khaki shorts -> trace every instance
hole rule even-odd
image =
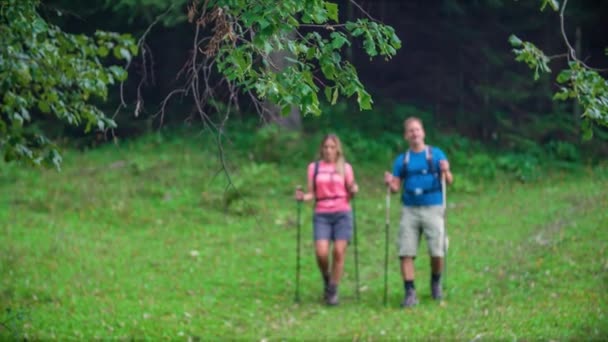
[[[445,240],[444,237],[444,207],[440,205],[438,206],[403,206],[400,223],[400,228],[397,243],[398,253],[400,257],[406,256],[415,257],[416,255],[422,232],[426,238],[429,254],[433,257],[443,257]]]

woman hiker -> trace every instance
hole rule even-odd
[[[353,218],[350,203],[351,197],[358,192],[358,186],[355,181],[353,169],[345,160],[340,140],[336,135],[331,134],[324,137],[319,150],[319,160],[309,164],[307,170],[307,189],[305,193],[299,186],[296,190],[295,197],[297,201],[307,201],[314,200],[313,233],[317,263],[324,282],[324,298],[327,305],[335,305],[339,304],[338,293],[338,286],[343,273],[346,250],[353,234]],[[333,262],[330,269],[329,260],[330,245],[333,241]]]

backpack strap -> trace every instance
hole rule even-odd
[[[313,177],[313,194],[316,202],[317,199],[316,188],[316,181],[319,169],[319,162],[318,159],[315,163]]]
[[[407,171],[410,157],[410,153],[409,149],[405,152],[404,152],[402,168],[401,169],[401,178],[405,180],[405,179],[407,176]]]
[[[427,145],[426,148],[426,156],[428,167],[429,173],[435,176],[436,172],[435,164],[433,160],[432,150],[432,146]]]

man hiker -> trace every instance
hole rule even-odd
[[[402,210],[397,245],[405,291],[405,297],[402,303],[402,307],[412,307],[418,303],[414,281],[415,277],[414,262],[417,252],[421,233],[425,235],[431,260],[431,291],[433,299],[438,300],[442,299],[441,276],[445,246],[444,210],[441,183],[441,172],[445,176],[446,182],[450,185],[453,181],[448,161],[442,150],[425,144],[425,134],[422,122],[419,118],[411,117],[404,121],[404,137],[410,147],[394,160],[392,172],[385,172],[384,181],[393,193],[401,190]]]

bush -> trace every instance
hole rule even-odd
[[[224,193],[223,199],[224,209],[230,209],[241,214],[252,214],[258,211],[263,204],[263,201],[247,201],[247,198],[253,198],[261,196],[276,196],[278,192],[289,191],[289,184],[291,180],[282,176],[276,164],[270,163],[258,163],[252,162],[244,165],[235,173],[231,175],[232,186],[227,189]]]
[[[575,162],[580,160],[580,154],[578,148],[572,144],[568,142],[562,141],[557,141],[553,140],[546,144],[545,148],[550,157],[557,160]]]
[[[540,174],[539,162],[537,158],[529,154],[507,154],[497,158],[497,163],[500,169],[514,176],[519,180],[523,182],[527,182],[536,180],[539,178]]]
[[[285,130],[275,124],[270,124],[257,130],[254,135],[253,146],[242,146],[243,148],[252,150],[253,154],[253,159],[259,162],[267,162],[278,163],[293,162],[304,157],[308,148],[307,144],[302,144],[303,139],[301,133]]]

